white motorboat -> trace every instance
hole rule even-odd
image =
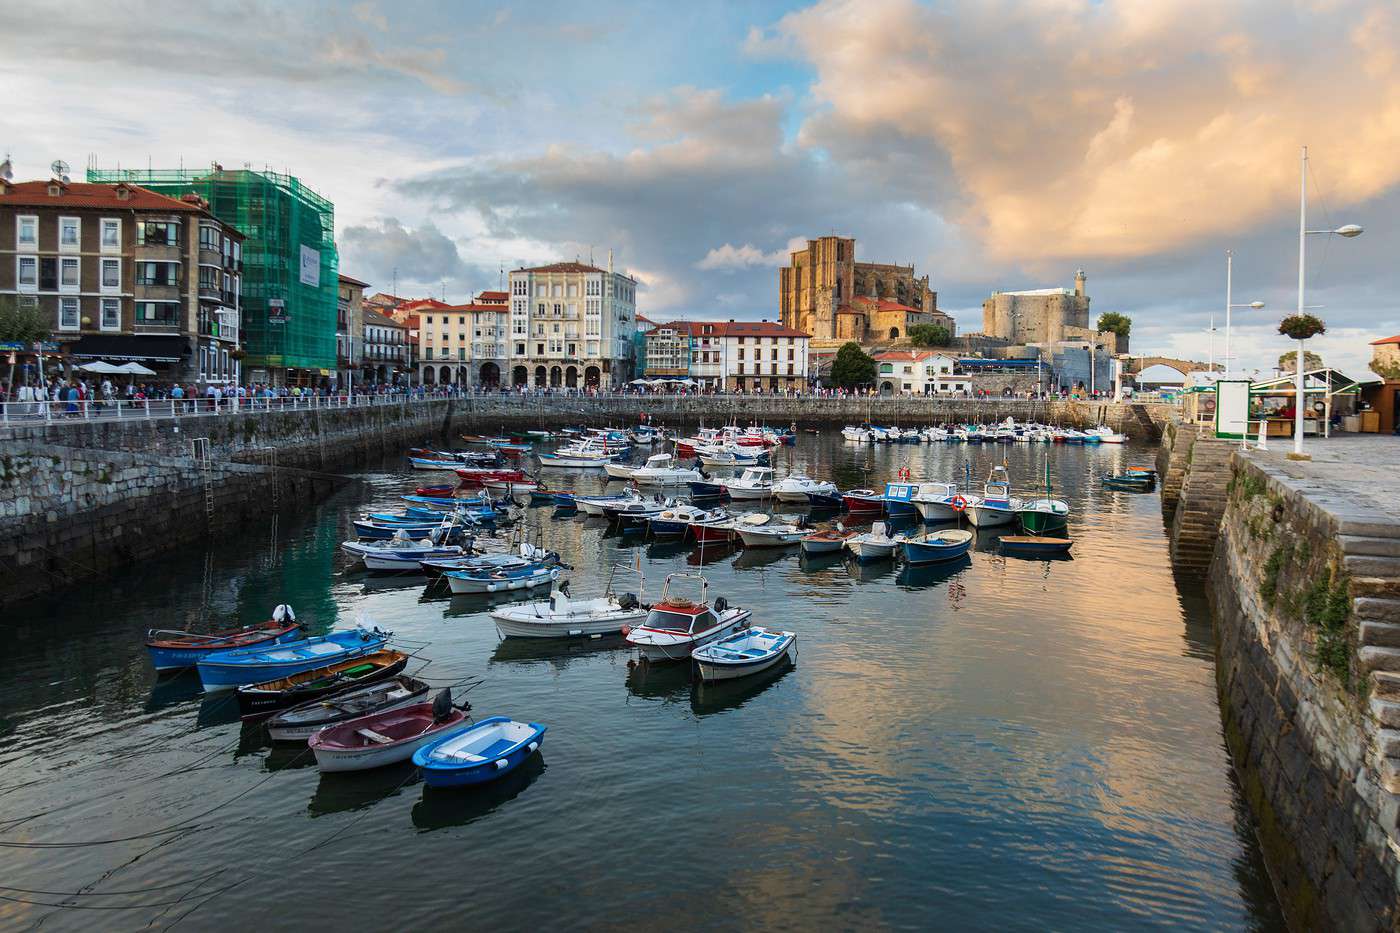
[[[577,510],[588,516],[600,517],[604,515],[605,507],[625,501],[640,498],[631,492],[613,495],[587,496],[575,496],[574,499]]]
[[[875,560],[891,557],[899,543],[898,539],[889,535],[885,522],[875,522],[872,527],[871,531],[853,536],[845,542],[845,547],[860,560]]]
[[[703,681],[734,679],[759,673],[777,666],[788,659],[795,645],[796,635],[791,632],[772,631],[758,627],[752,627],[732,634],[694,651],[692,655]]]
[[[1096,437],[1100,443],[1117,444],[1121,444],[1125,443],[1127,439],[1126,435],[1113,431],[1105,425],[1100,425],[1085,432],[1086,440],[1091,437]]]
[[[759,523],[750,523],[741,520],[735,524],[735,530],[746,547],[784,547],[796,544],[813,533],[812,529],[791,524],[767,522]]]
[[[696,448],[696,453],[704,466],[723,468],[739,468],[761,464],[768,456],[764,448],[742,448],[731,446]]]
[[[871,433],[868,429],[856,427],[848,426],[841,431],[844,440],[855,443],[870,443],[872,439]]]
[[[476,594],[487,594],[534,588],[550,584],[557,580],[563,569],[557,565],[548,565],[538,563],[517,567],[447,570],[444,575],[453,595]]]
[[[631,479],[639,485],[650,486],[668,486],[683,485],[693,481],[700,481],[702,477],[700,470],[678,466],[671,455],[663,453],[653,455],[647,459],[645,465],[632,471]]]
[[[1009,483],[1002,480],[986,482],[981,501],[969,507],[966,512],[970,522],[976,527],[993,527],[1011,524],[1017,520],[1017,512],[1022,506],[1022,500],[1011,496]]]
[[[617,456],[617,451],[610,450],[602,443],[590,439],[570,446],[560,448],[551,453],[539,453],[538,458],[542,467],[587,469],[594,468],[603,468]]]
[[[652,535],[659,538],[668,537],[684,537],[690,530],[691,526],[700,523],[710,523],[724,521],[729,517],[724,509],[705,509],[686,503],[677,503],[650,517],[649,522],[649,529]]]
[[[463,545],[449,545],[439,544],[431,537],[415,541],[402,530],[395,533],[394,538],[363,541],[347,541],[340,543],[341,550],[359,559],[369,571],[421,572],[420,561],[466,556],[471,550],[471,539],[466,540]]]
[[[604,469],[609,478],[617,479],[630,480],[637,467],[630,464],[621,463],[614,461],[604,464]]]
[[[649,662],[688,660],[694,649],[720,639],[746,624],[751,616],[751,611],[736,607],[730,607],[722,597],[715,600],[713,607],[706,602],[708,585],[703,576],[683,573],[669,575],[664,584],[662,598],[651,610],[643,623],[624,632],[626,639]],[[701,598],[697,601],[671,594],[672,582],[678,579],[699,580]]]
[[[773,492],[772,468],[751,466],[746,468],[739,478],[720,482],[732,500],[746,500],[763,499],[769,497]]]
[[[573,599],[567,594],[567,582],[551,592],[548,600],[505,607],[490,613],[502,638],[572,638],[618,634],[624,627],[643,621],[649,611],[633,593],[615,595],[610,591],[599,598]]]
[[[980,501],[980,497],[961,495],[961,502],[955,501],[960,495],[957,483],[922,483],[918,492],[911,500],[923,520],[929,523],[956,520],[970,506]]]
[[[805,503],[809,501],[807,494],[836,495],[838,491],[836,484],[826,481],[816,481],[803,474],[792,474],[772,486],[772,493],[778,500]]]

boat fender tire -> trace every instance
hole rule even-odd
[[[495,761],[495,766],[497,770],[504,770],[508,765],[508,759],[499,759]]]
[[[537,742],[530,742],[527,746],[527,752],[532,753],[539,747]]]
[[[715,600],[714,607],[716,612],[722,613],[727,610],[728,604],[725,597],[720,597]]]

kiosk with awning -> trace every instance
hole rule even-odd
[[[1329,435],[1332,416],[1353,414],[1361,389],[1360,383],[1329,367],[1304,372],[1304,433]],[[1250,420],[1256,431],[1258,422],[1265,421],[1267,437],[1292,437],[1294,432],[1294,410],[1297,376],[1290,374],[1254,383],[1250,388]]]

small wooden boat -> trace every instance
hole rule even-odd
[[[155,670],[166,671],[185,669],[196,666],[200,660],[226,652],[294,641],[300,637],[300,626],[290,608],[286,606],[278,606],[271,620],[255,626],[250,626],[208,634],[201,634],[170,630],[152,629],[147,632],[146,646]]]
[[[477,570],[449,570],[444,573],[452,593],[456,595],[471,594],[486,594],[533,588],[553,583],[560,575],[561,567],[532,562],[522,566],[502,568],[488,568]]]
[[[197,665],[202,685],[206,691],[229,689],[245,684],[258,683],[281,678],[350,658],[356,658],[381,650],[388,641],[389,634],[375,629],[356,628],[327,635],[268,647],[244,649],[202,659]]]
[[[700,481],[692,481],[688,484],[692,498],[717,498],[725,495],[725,487],[719,483]]]
[[[953,528],[916,535],[899,538],[900,546],[906,561],[912,564],[922,564],[953,560],[968,554],[973,542],[973,533]]]
[[[522,470],[515,469],[457,468],[454,470],[463,486],[478,486],[491,481],[505,481],[522,483],[527,480]]]
[[[807,502],[813,510],[839,510],[844,507],[844,500],[840,493],[822,493],[809,491],[806,495]]]
[[[316,732],[347,720],[413,705],[424,702],[430,691],[428,684],[411,676],[402,674],[387,680],[350,688],[278,712],[266,723],[269,735],[273,742],[305,742]]]
[[[1073,542],[1066,538],[1035,536],[1019,536],[1007,535],[998,539],[1001,550],[1004,554],[1049,555],[1068,554]]]
[[[1069,505],[1062,500],[1047,498],[1025,501],[1016,513],[1022,528],[1030,534],[1062,530],[1066,527],[1069,513]]]
[[[450,691],[445,689],[430,703],[423,703],[355,718],[317,732],[307,741],[322,772],[358,771],[385,766],[408,760],[420,748],[438,739],[458,733],[470,726],[466,712],[452,704]]]
[[[1150,475],[1139,473],[1125,473],[1113,475],[1108,474],[1102,475],[1102,484],[1110,488],[1141,492],[1150,492],[1155,483],[1154,478]]]
[[[240,714],[243,719],[255,718],[338,692],[350,686],[381,681],[403,672],[409,656],[396,650],[382,650],[311,669],[277,679],[238,687],[237,694]]]
[[[855,536],[857,532],[838,525],[836,529],[825,529],[817,531],[806,537],[800,543],[802,550],[806,553],[813,554],[830,553],[842,550],[846,541]]]
[[[740,520],[734,528],[745,547],[785,547],[797,544],[813,533],[810,529],[796,525],[767,522],[756,524]]]
[[[732,634],[694,650],[692,655],[703,681],[727,680],[756,674],[772,668],[789,658],[796,641],[795,633],[769,630],[759,627],[752,627]]]
[[[537,723],[518,722],[505,717],[490,717],[468,728],[419,748],[413,755],[413,763],[418,766],[426,785],[430,787],[458,787],[483,783],[502,777],[515,769],[539,749],[548,726]]]
[[[415,494],[419,496],[439,498],[450,498],[458,487],[457,483],[456,484],[440,485],[420,486],[415,489]]]

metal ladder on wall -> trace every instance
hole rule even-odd
[[[213,528],[214,510],[214,501],[212,483],[212,464],[210,454],[209,440],[206,436],[191,439],[192,456],[199,468],[204,496],[207,525],[211,532]]]
[[[277,468],[276,447],[268,446],[261,449],[261,453],[268,469],[271,488],[271,508],[272,512],[269,535],[269,545],[266,557],[266,566],[273,567],[278,563],[279,555],[279,523],[280,501],[280,485],[277,474]]]

